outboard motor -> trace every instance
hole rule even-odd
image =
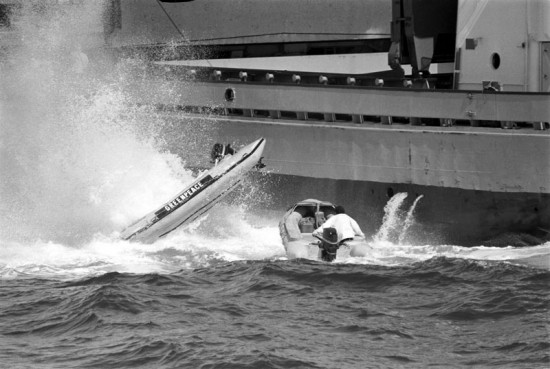
[[[331,262],[336,258],[337,251],[339,248],[338,236],[337,232],[335,228],[323,228],[323,235],[321,239],[320,237],[320,242],[319,247],[321,250],[321,260]]]

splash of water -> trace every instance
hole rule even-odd
[[[423,195],[418,196],[406,212],[403,209],[408,193],[399,193],[390,198],[384,208],[384,215],[381,227],[377,233],[372,239],[376,242],[389,242],[394,239],[398,244],[402,244],[406,238],[408,229],[414,222],[414,211],[418,203],[423,196]]]
[[[81,2],[75,7],[59,9],[30,1],[23,8],[17,23],[22,43],[8,51],[7,58],[0,61],[0,119],[0,277],[26,276],[73,277],[114,271],[139,273],[176,271],[182,268],[207,266],[220,261],[280,257],[284,253],[275,227],[251,225],[245,205],[232,205],[201,219],[192,228],[179,230],[152,245],[144,245],[117,240],[117,231],[170,198],[193,178],[181,158],[168,151],[173,143],[166,140],[166,134],[186,148],[203,143],[210,131],[194,124],[193,129],[181,130],[182,114],[168,116],[151,108],[133,105],[131,86],[135,71],[145,68],[140,60],[120,60],[113,64],[101,55],[94,55],[91,46],[101,42],[88,39],[101,15],[100,2]],[[249,185],[247,190],[237,195],[237,202],[249,204],[258,190]]]
[[[384,208],[384,215],[381,227],[377,233],[374,237],[374,240],[379,241],[387,241],[394,232],[399,228],[401,224],[400,213],[400,208],[408,195],[407,193],[397,193],[388,201]]]
[[[101,25],[101,2],[82,2],[74,6],[57,7],[35,2],[24,3],[21,13],[15,22],[21,43],[7,52],[7,58],[0,64],[2,79],[0,86],[0,170],[2,174],[0,185],[0,240],[6,242],[56,242],[73,245],[89,242],[97,232],[106,235],[120,228],[168,198],[192,178],[181,159],[163,149],[159,133],[166,121],[152,108],[132,106],[124,89],[133,62],[120,62],[116,64],[91,63],[85,52],[100,41],[90,39]]]
[[[424,195],[419,195],[414,201],[406,215],[405,219],[403,223],[403,228],[400,233],[398,239],[398,244],[402,244],[406,237],[409,227],[413,224],[414,220],[414,211],[416,208],[417,204],[419,201],[423,196]]]
[[[550,253],[550,243],[532,247],[488,247],[484,246],[470,247],[464,247],[456,245],[411,245],[405,243],[408,229],[414,224],[414,212],[423,195],[418,196],[413,202],[407,211],[403,210],[408,193],[398,193],[389,200],[384,209],[385,213],[380,229],[369,244],[369,252],[366,257],[358,258],[345,258],[337,262],[350,263],[362,263],[392,266],[410,264],[427,260],[436,257],[441,257],[471,259],[482,261],[503,261],[518,264],[549,268],[548,262]]]
[[[77,248],[54,242],[17,243],[13,242],[4,243],[0,249],[0,278],[11,278],[34,277],[69,279],[101,274],[113,271],[131,273],[171,273],[184,269],[214,266],[227,261],[277,259],[284,257],[284,251],[276,226],[259,226],[249,219],[248,214],[240,206],[220,204],[217,209],[193,223],[190,227],[179,229],[151,245],[147,245],[114,239],[100,235],[95,235],[93,240]]]

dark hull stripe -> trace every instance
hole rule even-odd
[[[184,220],[168,231],[160,235],[159,238],[162,238],[190,220],[194,220],[202,215],[212,208],[220,200],[226,195],[235,189],[239,185],[241,184],[242,180],[238,180],[238,181],[228,188],[222,192],[215,198],[199,209],[191,215],[184,219]]]

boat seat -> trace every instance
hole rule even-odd
[[[301,233],[312,233],[315,229],[315,218],[311,217],[305,217],[300,220],[299,224],[299,228]]]

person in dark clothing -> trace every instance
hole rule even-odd
[[[231,146],[231,144],[224,145],[220,143],[215,143],[212,150],[211,155],[212,162],[217,164],[224,156],[229,154],[231,155],[235,154],[236,150]]]

